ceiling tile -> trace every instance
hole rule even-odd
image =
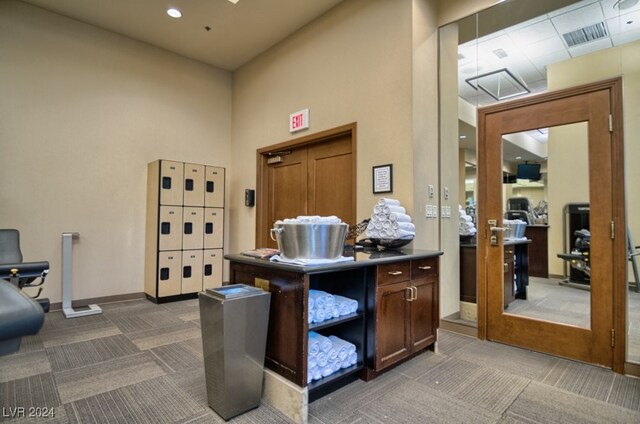
[[[557,36],[557,32],[555,28],[548,19],[543,21],[512,31],[508,31],[508,35],[513,41],[515,43],[521,46],[525,46],[542,41],[549,38]]]
[[[613,7],[619,0],[602,0],[602,7],[605,17],[608,19],[635,12],[640,11],[640,2],[632,7],[630,8],[620,10]]]
[[[526,56],[531,60],[535,62],[536,59],[544,56],[548,56],[555,53],[560,52],[566,51],[566,47],[560,37],[556,35],[557,36],[529,45],[524,51]]]
[[[599,3],[595,3],[579,8],[558,16],[553,17],[551,20],[554,25],[560,34],[562,34],[590,25],[603,21],[604,17]]]

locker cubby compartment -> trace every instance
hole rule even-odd
[[[148,164],[147,171],[147,199],[145,253],[145,294],[151,300],[158,303],[197,297],[197,293],[205,287],[218,287],[222,285],[223,274],[224,218],[224,205],[225,169],[220,167],[164,160],[157,160]],[[162,262],[167,260],[169,254],[175,260],[168,265]],[[197,250],[196,258],[192,257]]]

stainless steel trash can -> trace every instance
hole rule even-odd
[[[206,384],[208,403],[211,408],[226,420],[259,406],[262,393],[263,371],[270,301],[270,294],[258,288],[242,284],[235,284],[207,290],[199,293],[199,300]]]

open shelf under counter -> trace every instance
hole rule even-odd
[[[340,324],[352,321],[360,318],[365,315],[361,312],[351,313],[351,314],[334,318],[318,323],[312,323],[308,326],[309,331],[315,331],[320,330]]]

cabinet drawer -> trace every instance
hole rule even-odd
[[[429,276],[438,276],[438,258],[424,258],[426,259],[413,260],[411,263],[411,279],[418,279],[423,278]]]
[[[377,284],[381,285],[389,284],[411,280],[410,269],[410,261],[404,261],[395,263],[378,265],[377,270]]]

